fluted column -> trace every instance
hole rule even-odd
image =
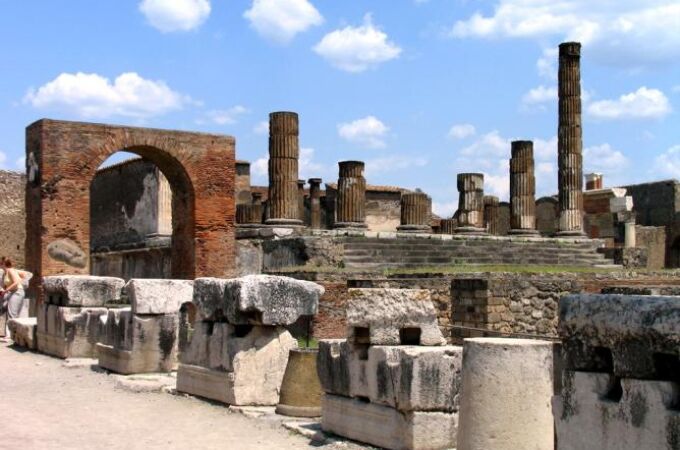
[[[533,235],[538,234],[536,228],[535,183],[533,149],[533,141],[512,141],[511,146],[510,173],[510,229],[509,234],[522,235]]]
[[[559,52],[558,93],[559,97],[558,126],[558,181],[559,213],[559,230],[558,235],[567,236],[585,236],[583,230],[583,191],[582,155],[581,91],[580,80],[580,43],[568,42],[559,45]]]
[[[321,189],[320,187],[322,182],[322,178],[312,178],[308,180],[310,187],[310,227],[314,229],[321,229]]]
[[[236,207],[236,222],[238,225],[247,224],[249,223],[251,215],[250,206],[252,205],[244,204],[237,204]]]
[[[440,234],[454,234],[456,229],[458,225],[458,221],[453,218],[449,218],[451,219],[442,219],[440,225]]]
[[[298,114],[291,112],[276,112],[270,114],[269,161],[269,196],[268,200],[269,212],[269,217],[266,223],[272,225],[282,225],[297,226],[302,225],[299,215],[298,186],[297,187],[298,175],[299,139]]]
[[[484,225],[488,233],[492,235],[499,235],[499,198],[495,196],[486,195],[483,197],[484,211],[483,215],[484,217]]]
[[[366,181],[363,175],[364,171],[364,163],[357,161],[345,161],[339,163],[339,174],[337,195],[336,202],[336,215],[335,228],[366,228],[365,219],[365,203]]]
[[[483,202],[484,192],[483,188],[484,178],[483,174],[479,173],[462,173],[457,175],[457,185],[459,193],[458,222],[456,233],[464,233],[481,234],[485,233],[483,218]]]
[[[404,193],[401,197],[401,217],[400,226],[396,229],[400,232],[427,233],[432,233],[431,222],[431,203],[430,198],[424,193],[418,191],[413,193]]]
[[[299,213],[298,217],[304,224],[305,220],[305,180],[298,180],[297,184],[298,190],[298,203]]]

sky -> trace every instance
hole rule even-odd
[[[0,0],[0,169],[24,170],[25,127],[42,117],[227,134],[236,137],[237,158],[252,161],[252,184],[267,184],[267,115],[273,111],[298,111],[300,118],[300,178],[321,177],[328,183],[337,180],[337,161],[356,159],[365,161],[368,184],[419,188],[432,196],[435,213],[449,217],[457,207],[456,173],[484,172],[486,193],[508,200],[508,161],[512,139],[534,140],[538,196],[557,192],[557,44],[571,39],[582,43],[584,172],[603,172],[608,186],[680,177],[680,0],[96,0]]]

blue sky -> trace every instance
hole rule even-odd
[[[436,213],[452,215],[456,204],[455,176],[457,172],[478,171],[486,173],[486,191],[507,200],[510,139],[534,139],[539,194],[556,193],[556,47],[562,40],[583,41],[582,60],[585,170],[604,172],[607,185],[680,177],[680,2],[673,0],[343,0],[0,0],[0,166],[15,170],[23,169],[24,127],[42,117],[223,133],[237,137],[237,158],[251,160],[254,183],[266,182],[267,118],[270,111],[292,110],[301,114],[301,177],[322,176],[326,182],[337,179],[337,160],[352,159],[366,160],[368,182],[422,189],[433,196]]]

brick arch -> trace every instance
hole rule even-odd
[[[234,171],[235,143],[233,137],[207,134],[42,119],[28,127],[26,137],[27,182],[26,197],[27,222],[26,255],[27,267],[35,273],[37,281],[42,276],[64,273],[75,274],[88,274],[90,269],[90,184],[98,168],[111,154],[122,150],[136,153],[154,163],[164,174],[173,188],[173,241],[172,277],[190,279],[201,276],[230,276],[234,270]]]

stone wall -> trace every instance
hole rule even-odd
[[[24,174],[16,172],[0,170],[0,228],[2,231],[2,238],[0,241],[0,256],[6,256],[12,259],[16,266],[21,268],[25,267],[24,251],[25,239],[25,188],[26,178]]]
[[[543,235],[549,236],[554,234],[558,231],[559,215],[559,209],[558,200],[554,197],[541,197],[536,202],[536,226],[540,233]]]
[[[386,186],[374,186],[368,185],[366,191],[366,203],[365,207],[366,221],[369,231],[395,231],[400,224],[401,192],[410,192],[404,189]],[[327,183],[325,201],[323,202],[325,213],[325,220],[326,228],[333,228],[333,224],[335,219],[335,201],[337,193],[337,188],[335,184]]]
[[[645,248],[647,251],[647,269],[658,270],[664,268],[666,259],[666,231],[665,227],[656,227],[636,225],[636,247]]]
[[[500,202],[498,210],[498,223],[497,227],[498,233],[497,235],[502,236],[507,235],[511,227],[510,222],[510,204],[507,202]]]
[[[144,248],[121,251],[96,252],[91,254],[91,267],[92,275],[122,278],[128,280],[135,278],[167,279],[171,278],[171,247],[168,245],[163,247],[151,248]]]

